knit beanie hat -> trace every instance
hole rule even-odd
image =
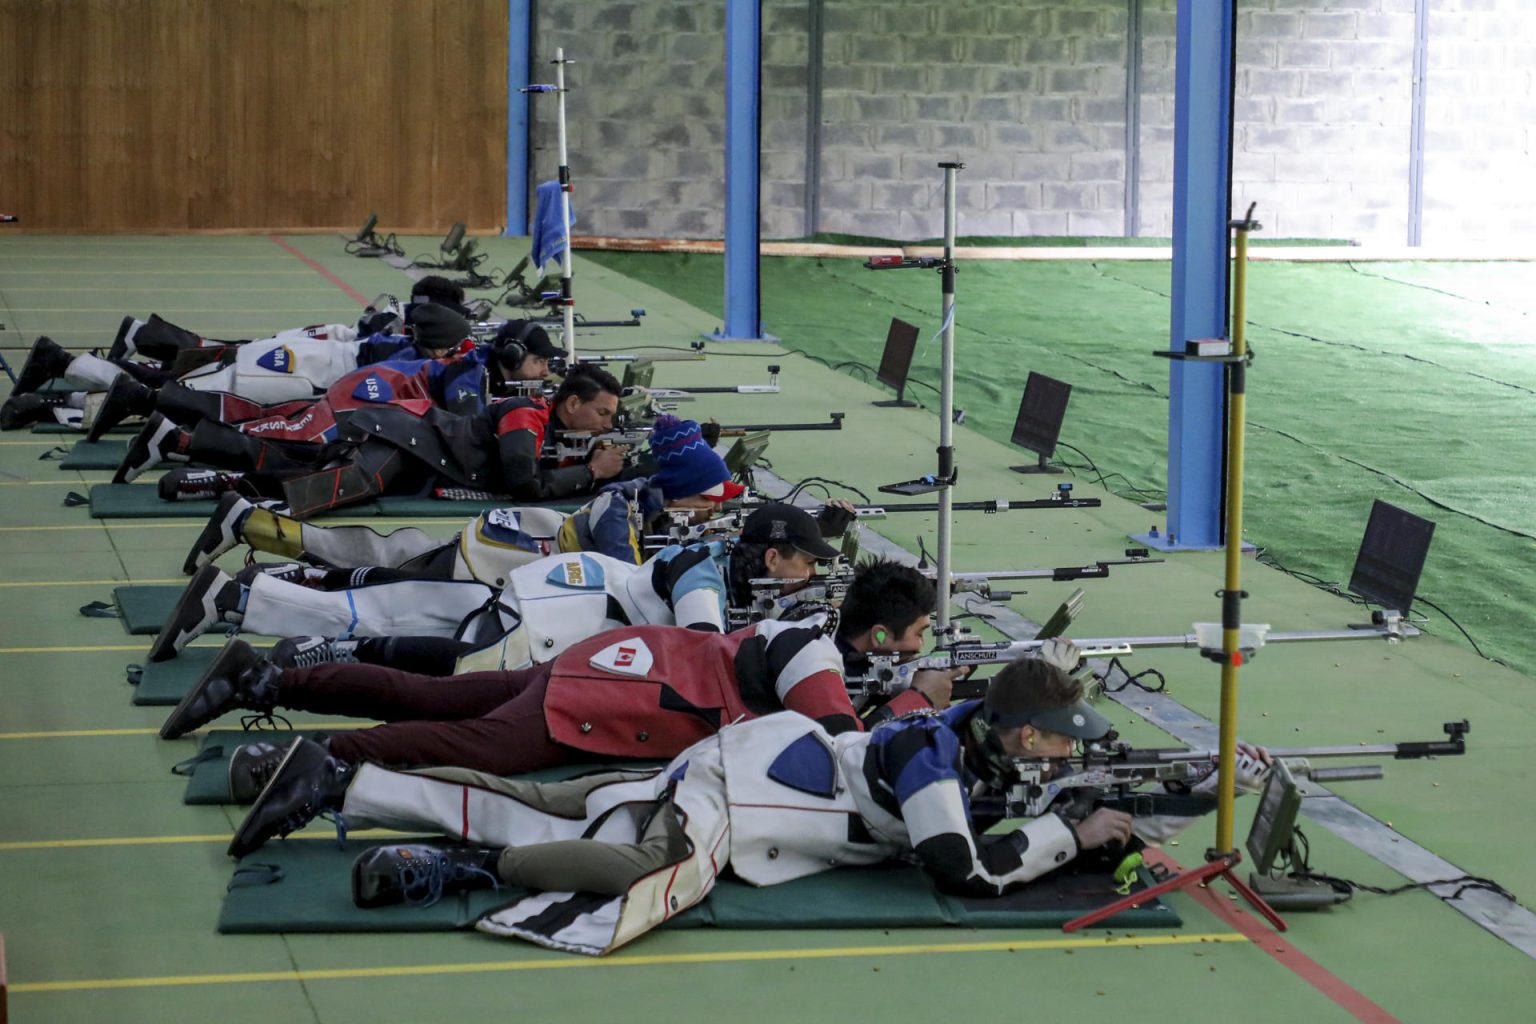
[[[439,351],[452,348],[471,336],[471,327],[467,319],[442,305],[430,304],[411,307],[407,319],[413,330],[417,347]]]
[[[650,442],[650,451],[660,469],[652,478],[667,499],[704,495],[720,502],[739,496],[745,488],[730,480],[730,474],[723,461],[705,441],[699,424],[693,420],[682,420],[672,415],[660,415],[654,422]]]

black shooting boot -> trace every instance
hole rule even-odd
[[[35,341],[25,361],[18,372],[12,392],[12,396],[33,393],[50,380],[63,376],[73,358],[67,351],[46,336],[39,336]]]
[[[183,573],[191,575],[243,541],[242,524],[256,506],[238,493],[232,490],[223,494],[214,512],[195,541],[184,563]]]
[[[69,399],[69,392],[47,392],[42,393],[13,394],[0,405],[0,430],[13,430],[52,418],[55,409],[66,407]]]
[[[276,706],[281,670],[244,641],[236,638],[228,642],[198,681],[187,693],[159,729],[161,738],[169,740],[179,738],[231,710],[242,709],[267,713]]]
[[[134,337],[134,345],[138,352],[152,359],[165,363],[173,362],[181,350],[200,347],[204,340],[192,332],[165,321],[156,314],[151,314],[150,319],[140,327]]]
[[[285,668],[304,668],[322,664],[345,663],[357,663],[359,659],[356,652],[360,641],[352,640],[340,640],[319,636],[300,636],[283,639],[273,646],[268,656],[273,663]]]
[[[287,753],[287,748],[272,743],[258,742],[240,745],[230,754],[228,775],[230,791],[234,804],[248,805],[254,802],[271,778]]]
[[[134,325],[142,322],[131,316],[123,316],[113,341],[108,351],[107,357],[110,362],[128,358],[136,350],[129,335],[134,333]]]
[[[155,391],[124,372],[116,378],[106,392],[101,405],[87,433],[87,441],[97,441],[109,430],[133,416],[149,416],[155,411]]]
[[[151,661],[163,661],[172,658],[192,640],[214,625],[231,620],[228,616],[239,611],[240,586],[233,578],[212,565],[207,565],[196,573],[178,600],[152,645],[149,657]]]
[[[323,744],[301,737],[293,742],[237,830],[226,852],[237,859],[259,848],[270,838],[287,836],[327,811],[340,811],[354,768],[334,758]]]
[[[245,477],[245,473],[205,469],[193,469],[184,467],[166,472],[157,482],[160,499],[167,501],[212,501],[235,488]]]
[[[126,455],[114,474],[112,483],[130,483],[143,473],[155,467],[165,458],[174,458],[181,431],[171,421],[157,413],[150,417],[141,431],[130,443]]]
[[[355,905],[366,909],[407,902],[429,907],[446,895],[473,889],[499,888],[500,880],[495,872],[500,849],[475,846],[440,847],[424,844],[400,844],[374,847],[363,852],[352,865],[352,891]]]

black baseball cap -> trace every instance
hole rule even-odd
[[[564,354],[564,349],[556,346],[545,329],[539,324],[525,320],[509,320],[498,330],[493,342],[498,349],[509,343],[519,343],[527,353],[540,358],[551,359]]]
[[[800,551],[821,560],[828,560],[837,557],[839,551],[827,543],[816,520],[803,509],[784,503],[768,503],[755,510],[747,519],[742,530],[741,538],[744,542],[774,545],[790,544]]]

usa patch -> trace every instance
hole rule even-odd
[[[292,374],[295,370],[295,360],[293,351],[287,345],[281,345],[273,348],[258,357],[256,361],[256,365],[273,373]]]
[[[393,389],[387,381],[381,377],[374,375],[367,375],[357,386],[352,393],[354,398],[367,402],[384,403],[391,401],[394,397]]]

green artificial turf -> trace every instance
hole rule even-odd
[[[1536,578],[1525,570],[1536,538],[1536,502],[1530,482],[1536,463],[1529,444],[1536,423],[1536,264],[1306,263],[1255,262],[1250,269],[1248,338],[1257,356],[1249,378],[1246,537],[1285,566],[1333,581],[1347,580],[1373,498],[1388,500],[1438,524],[1419,594],[1451,614],[1485,652],[1529,673],[1536,672],[1536,638],[1526,626],[1536,604]],[[1063,379],[1075,388],[1060,440],[1078,449],[1059,451],[1060,460],[1084,466],[1090,457],[1113,489],[1139,500],[1157,500],[1165,487],[1168,367],[1149,352],[1167,346],[1171,271],[1167,262],[976,262],[962,263],[957,286],[956,402],[973,428],[1002,441],[1010,433],[1024,379],[1030,369]],[[936,407],[939,366],[938,276],[918,272],[870,273],[854,259],[774,258],[762,260],[763,327],[791,347],[865,378],[877,363],[890,316],[901,316],[923,328],[907,394]],[[583,256],[713,312],[721,312],[721,256],[589,252]],[[1462,641],[1455,626],[1426,604],[1430,631]],[[1147,525],[1163,526],[1162,515],[1148,512]]]

